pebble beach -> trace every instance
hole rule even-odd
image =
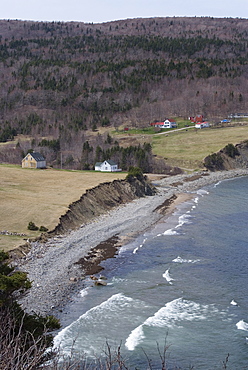
[[[190,198],[199,189],[205,186],[235,177],[248,175],[248,170],[235,170],[212,172],[198,172],[189,175],[185,174],[162,178],[153,176],[151,180],[157,190],[156,195],[143,197],[117,207],[75,230],[71,231],[64,235],[59,235],[50,238],[44,243],[39,241],[31,242],[31,250],[27,255],[18,261],[18,269],[27,272],[33,286],[19,302],[28,313],[34,312],[42,315],[52,314],[56,315],[78,290],[83,289],[85,276],[84,272],[78,263],[78,261],[88,255],[91,250],[103,242],[117,235],[119,247],[151,227],[161,219],[172,213],[176,206]],[[165,212],[161,212],[162,206],[169,198],[174,200],[166,207]]]

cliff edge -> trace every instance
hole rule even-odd
[[[48,234],[62,234],[70,230],[75,229],[88,222],[94,218],[121,204],[129,202],[140,197],[155,195],[156,189],[145,178],[139,179],[134,177],[129,180],[114,180],[113,182],[103,183],[93,188],[86,191],[86,193],[81,196],[80,199],[70,204],[67,212],[61,216],[58,225]]]
[[[228,144],[222,149],[219,152],[211,154],[204,159],[204,164],[207,169],[211,171],[217,171],[239,169],[246,169],[248,166],[248,140],[247,140],[235,145],[231,144]]]

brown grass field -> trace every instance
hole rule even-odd
[[[60,216],[66,212],[70,203],[79,199],[85,191],[102,183],[125,178],[126,173],[107,173],[79,171],[65,171],[49,169],[45,170],[27,169],[23,169],[17,166],[0,165],[0,232],[6,230],[10,232],[25,233],[25,237],[10,235],[0,235],[0,249],[9,250],[14,248],[19,245],[24,243],[26,239],[39,235],[39,232],[32,232],[27,229],[28,224],[31,220],[39,227],[42,225],[51,230],[57,225]]]
[[[6,230],[10,232],[26,233],[25,237],[10,235],[0,235],[0,249],[10,250],[23,243],[27,238],[38,236],[40,232],[32,232],[27,229],[28,223],[32,220],[38,227],[44,226],[51,230],[57,225],[60,216],[66,212],[70,203],[79,199],[86,190],[96,186],[101,183],[125,178],[126,173],[106,173],[79,171],[65,171],[49,169],[45,170],[23,169],[17,166],[5,165],[0,165],[0,232]],[[208,155],[219,150],[229,143],[236,144],[248,139],[248,125],[239,125],[235,127],[198,129],[190,129],[182,131],[166,133],[162,135],[148,135],[144,133],[131,135],[121,135],[120,145],[136,145],[148,142],[152,143],[153,153],[159,157],[163,157],[169,165],[176,166],[192,171],[202,168],[202,160]]]

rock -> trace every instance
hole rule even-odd
[[[73,282],[76,282],[77,281],[77,277],[70,277],[70,279],[69,280]]]
[[[107,284],[107,282],[103,280],[96,280],[94,284],[97,286],[100,286],[98,285],[102,286],[106,286]]]
[[[93,280],[98,280],[98,278],[96,276],[92,275],[89,277]]]

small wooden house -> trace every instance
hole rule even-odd
[[[96,171],[107,172],[114,172],[121,171],[121,169],[118,169],[118,164],[111,160],[106,160],[102,162],[97,162],[95,165],[95,169]]]
[[[22,168],[46,168],[46,161],[44,157],[39,153],[37,152],[32,152],[34,153],[29,153],[23,158],[22,163]]]

